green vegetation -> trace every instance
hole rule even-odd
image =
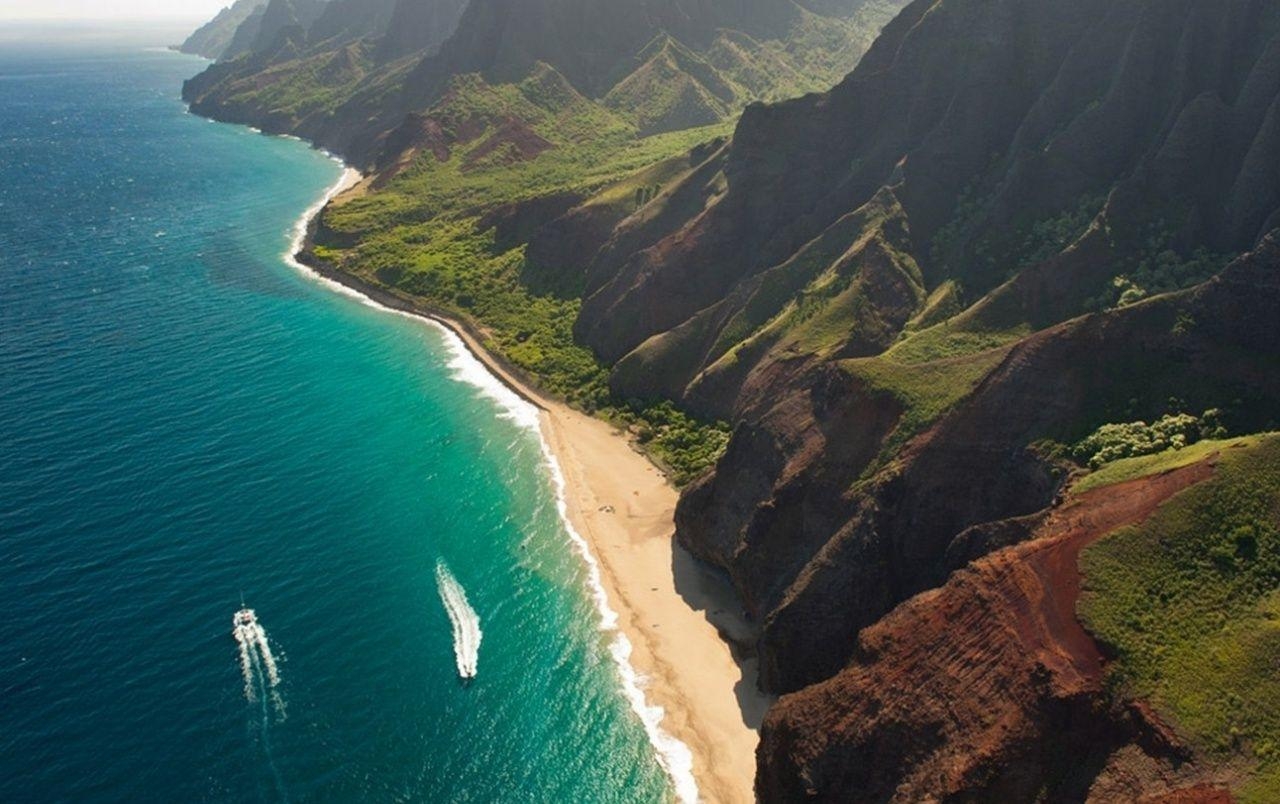
[[[393,181],[373,193],[329,210],[324,222],[337,233],[355,237],[386,233],[391,226],[479,219],[484,210],[571,190],[589,196],[642,169],[729,132],[729,127],[722,125],[637,139],[633,126],[577,93],[548,67],[519,84],[491,85],[474,75],[455,78],[447,99],[432,109],[430,118],[441,130]]]
[[[635,122],[640,133],[647,134],[712,124],[727,118],[731,109],[744,103],[750,96],[699,56],[669,36],[661,35],[637,57],[642,62],[638,69],[613,88],[602,101],[608,108]]]
[[[954,267],[946,273],[961,278],[1010,279],[1026,268],[1046,261],[1069,247],[1098,221],[1107,201],[1104,194],[1087,194],[1056,216],[1017,225],[1013,237],[1006,237],[1001,227],[992,228],[987,214],[991,198],[981,197],[972,188],[962,195],[951,221],[934,235],[931,252],[934,264]],[[1106,230],[1116,252],[1116,276],[1083,304],[1084,311],[1099,311],[1131,305],[1149,297],[1190,287],[1216,275],[1233,257],[1199,248],[1187,255],[1176,249],[1176,229],[1158,214],[1153,213],[1149,222],[1129,231]]]
[[[680,482],[689,480],[713,461],[727,439],[723,425],[698,422],[669,408],[619,401],[608,391],[608,369],[571,338],[587,265],[541,265],[552,258],[526,259],[529,238],[540,226],[578,204],[598,231],[632,214],[659,215],[672,200],[664,191],[712,152],[704,147],[729,134],[740,111],[754,100],[777,100],[827,88],[849,72],[905,0],[866,0],[852,18],[830,11],[772,14],[753,9],[689,11],[690,45],[669,35],[655,22],[651,30],[579,31],[580,37],[556,36],[580,15],[569,4],[548,3],[541,7],[551,27],[515,34],[491,15],[466,15],[450,46],[425,63],[423,51],[390,61],[379,40],[386,23],[361,18],[340,23],[341,31],[291,31],[287,44],[224,62],[189,84],[190,100],[205,111],[233,110],[235,119],[264,119],[272,130],[322,131],[339,148],[349,132],[359,132],[365,156],[378,155],[379,175],[373,186],[326,209],[313,253],[335,267],[473,324],[489,347],[550,393],[631,427]],[[504,36],[500,57],[482,44]],[[733,29],[735,19],[758,35]]]
[[[364,47],[358,45],[351,45],[342,49],[288,62],[268,69],[255,76],[252,85],[245,86],[242,91],[245,98],[276,115],[287,115],[296,120],[317,112],[332,111],[347,99],[372,66]]]
[[[1055,216],[1018,222],[1012,227],[991,225],[989,209],[993,199],[980,196],[972,187],[961,196],[951,220],[936,233],[931,244],[931,272],[940,281],[920,313],[910,323],[891,352],[900,362],[917,363],[975,354],[1008,346],[1035,331],[1080,313],[1077,308],[1037,310],[1017,292],[999,286],[1029,268],[1042,263],[1069,248],[1094,225],[1105,202],[1105,195],[1085,195]]]
[[[1147,225],[1145,233],[1141,236],[1132,256],[1120,263],[1120,271],[1103,292],[1086,303],[1086,308],[1092,310],[1112,309],[1131,305],[1149,297],[1186,288],[1204,281],[1220,272],[1233,259],[1232,255],[1217,254],[1201,248],[1185,256],[1174,248],[1175,232],[1163,219],[1156,219]]]
[[[1149,699],[1161,714],[1211,760],[1226,763],[1242,759],[1256,766],[1256,772],[1237,793],[1244,802],[1280,801],[1280,592],[1280,437],[1268,434],[1223,446],[1216,476],[1176,496],[1141,525],[1124,528],[1085,551],[1081,562],[1086,581],[1079,611],[1088,628],[1116,653],[1109,680],[1118,692]],[[1137,468],[1128,463],[1121,477]]]
[[[1203,439],[1223,438],[1226,434],[1221,411],[1212,408],[1198,417],[1187,413],[1167,414],[1151,424],[1142,421],[1105,425],[1072,447],[1070,453],[1075,460],[1094,469],[1119,459],[1162,453],[1168,450],[1180,450]]]
[[[686,485],[715,463],[727,445],[731,432],[729,426],[723,422],[709,423],[700,422],[667,402],[646,405],[634,401],[623,407],[610,409],[607,413],[611,420],[632,430],[640,444],[664,465],[670,468],[670,477],[677,486]]]
[[[934,235],[931,252],[933,263],[963,265],[966,269],[948,271],[953,276],[972,276],[989,281],[994,277],[1012,278],[1024,269],[1045,261],[1060,253],[1082,236],[1097,217],[1105,202],[1105,195],[1084,195],[1072,206],[1052,217],[1023,222],[1017,225],[1012,236],[1006,235],[1003,225],[992,230],[989,217],[990,197],[979,196],[977,190],[971,187],[960,198],[951,220]]]
[[[649,134],[711,124],[733,118],[751,101],[771,102],[827,89],[846,75],[869,46],[875,34],[895,16],[903,3],[890,0],[870,0],[853,20],[810,13],[800,16],[783,40],[762,41],[737,31],[722,29],[711,44],[698,52],[662,32],[637,54],[627,73],[601,100],[604,105],[635,125],[640,133]]]
[[[1106,199],[1105,195],[1087,195],[1082,197],[1074,208],[1069,208],[1053,218],[1035,222],[1027,229],[1018,252],[1019,269],[1024,266],[1034,265],[1049,259],[1060,253],[1081,237],[1097,217],[1104,205]]]
[[[1174,470],[1196,463],[1224,450],[1248,448],[1257,444],[1257,438],[1238,438],[1205,440],[1181,449],[1171,449],[1155,454],[1117,460],[1089,473],[1073,484],[1071,491],[1078,494],[1132,480]]]
[[[844,361],[841,365],[865,383],[870,390],[891,394],[902,406],[903,412],[896,429],[883,446],[880,457],[863,475],[868,476],[914,436],[923,431],[959,402],[971,394],[978,385],[1000,362],[1008,352],[1007,347],[965,356],[916,364],[899,362],[888,355]]]
[[[809,242],[787,261],[750,279],[748,298],[721,327],[708,354],[716,357],[701,378],[741,377],[759,365],[797,355],[811,355],[821,358],[874,354],[893,339],[903,320],[924,303],[926,296],[919,266],[904,248],[905,216],[893,193],[883,192]]]
[[[432,110],[443,150],[423,147],[400,174],[380,190],[330,206],[324,216],[325,233],[316,247],[317,255],[362,278],[423,300],[446,314],[472,321],[485,334],[485,345],[528,375],[543,390],[632,429],[678,484],[687,483],[714,463],[728,438],[724,424],[700,422],[665,405],[646,406],[613,398],[607,386],[608,369],[571,337],[580,302],[577,298],[533,293],[521,280],[525,265],[525,244],[502,245],[494,226],[486,224],[486,211],[565,193],[628,215],[639,201],[657,205],[661,188],[688,170],[690,149],[725,135],[724,125],[638,139],[631,125],[579,95],[548,67],[519,84],[492,86],[475,75],[456,79],[448,99]]]
[[[904,364],[920,364],[934,361],[973,355],[1008,346],[1031,333],[1031,326],[1023,324],[1000,330],[994,330],[978,328],[968,329],[963,319],[958,317],[917,333],[909,334],[886,353],[886,357]]]

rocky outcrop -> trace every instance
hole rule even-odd
[[[955,574],[944,586],[908,600],[858,637],[851,664],[829,680],[780,699],[763,726],[757,791],[764,801],[845,801],[852,790],[863,801],[981,800],[994,801],[1073,800],[1112,801],[1169,793],[1172,800],[1207,801],[1226,792],[1222,779],[1188,761],[1192,755],[1150,709],[1139,702],[1114,701],[1104,690],[1103,656],[1075,617],[1081,582],[1076,563],[1084,546],[1121,526],[1139,522],[1176,493],[1212,475],[1212,460],[1165,474],[1093,491],[1063,504],[1048,515],[1024,544],[996,553]]]

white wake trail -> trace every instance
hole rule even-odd
[[[271,651],[265,630],[256,622],[252,627],[253,638],[267,673],[267,677],[271,687],[277,687],[280,682],[276,661]]]
[[[451,624],[457,671],[460,678],[467,680],[475,678],[478,670],[478,652],[482,637],[479,616],[470,604],[464,590],[442,560],[436,565],[436,575],[439,594]]]
[[[558,512],[572,543],[586,565],[590,590],[601,620],[601,630],[614,634],[608,650],[617,667],[623,693],[641,722],[658,756],[658,761],[674,782],[677,800],[683,804],[695,804],[699,799],[697,783],[692,770],[693,761],[690,749],[663,727],[664,710],[648,702],[645,695],[645,681],[630,664],[631,643],[618,627],[618,615],[611,607],[601,579],[600,569],[589,544],[575,529],[569,518],[565,482],[557,461],[542,431],[541,418],[537,407],[523,399],[486,368],[471,352],[459,335],[438,320],[386,306],[339,282],[327,278],[295,259],[293,255],[301,245],[311,218],[333,197],[363,178],[359,172],[348,168],[341,179],[316,206],[300,219],[295,235],[295,244],[285,261],[291,266],[337,293],[355,299],[364,305],[390,314],[423,322],[440,332],[450,353],[454,379],[473,386],[500,406],[504,417],[539,435],[546,462],[555,484]]]
[[[257,702],[260,692],[272,699],[279,715],[284,717],[284,703],[276,689],[280,683],[279,669],[266,633],[258,621],[253,610],[245,608],[238,611],[233,619],[233,635],[238,645],[240,666],[244,682],[245,697],[250,702]]]
[[[236,625],[233,632],[239,647],[239,660],[245,685],[244,690],[246,698],[249,702],[253,702],[257,699],[253,657],[253,636],[247,627],[242,625]]]

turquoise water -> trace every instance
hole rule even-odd
[[[537,435],[493,397],[461,379],[467,365],[438,331],[332,292],[282,261],[296,219],[338,177],[340,166],[304,145],[190,117],[177,98],[181,81],[203,66],[187,56],[98,45],[93,49],[7,46],[0,57],[0,610],[0,801],[651,801],[669,798],[670,783],[627,700],[589,591],[586,569],[561,524]],[[475,681],[461,683],[436,573],[442,560],[464,590],[483,632]],[[231,622],[242,596],[259,616],[278,664],[279,686],[272,687],[259,652],[243,676]]]

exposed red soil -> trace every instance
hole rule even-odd
[[[1071,497],[1047,516],[1030,541],[999,551],[954,574],[944,586],[912,598],[860,634],[853,662],[833,679],[783,698],[769,715],[760,752],[759,792],[767,800],[839,800],[839,791],[861,790],[867,800],[903,801],[976,796],[1029,801],[1049,778],[1066,797],[1111,800],[1122,791],[1184,791],[1179,795],[1218,794],[1217,789],[1188,787],[1198,781],[1171,731],[1144,706],[1112,707],[1103,693],[1104,656],[1075,616],[1082,581],[1077,562],[1084,547],[1118,528],[1143,521],[1172,496],[1212,475],[1216,461],[1212,460]],[[1172,798],[1176,802],[1218,799]]]
[[[499,121],[494,131],[471,152],[463,162],[463,171],[472,169],[506,146],[510,146],[499,158],[503,165],[532,160],[542,153],[554,147],[552,143],[538,134],[523,120],[509,116]]]
[[[1032,628],[1022,636],[1029,641],[1043,636],[1041,651],[1061,662],[1069,662],[1091,681],[1100,678],[1103,659],[1094,640],[1085,632],[1075,613],[1081,589],[1081,576],[1078,565],[1081,552],[1091,543],[1123,526],[1143,521],[1174,494],[1209,477],[1216,467],[1216,459],[1209,459],[1186,467],[1108,487],[1098,488],[1073,499],[1051,513],[1030,542],[990,557],[991,563],[1020,562],[1036,575],[1042,586],[1039,596],[1032,588],[1025,597],[1006,598],[1018,613],[1019,621]]]
[[[1230,804],[1235,800],[1228,789],[1202,784],[1167,793],[1140,799],[1138,804]]]
[[[458,145],[464,145],[480,137],[493,122],[488,116],[472,113],[460,119],[454,119],[433,114],[412,114],[406,117],[405,122],[384,137],[381,149],[384,155],[374,183],[374,187],[384,187],[411,165],[419,154],[429,151],[439,163],[447,162],[452,156],[452,148]],[[505,128],[509,121],[501,121],[500,126]]]

